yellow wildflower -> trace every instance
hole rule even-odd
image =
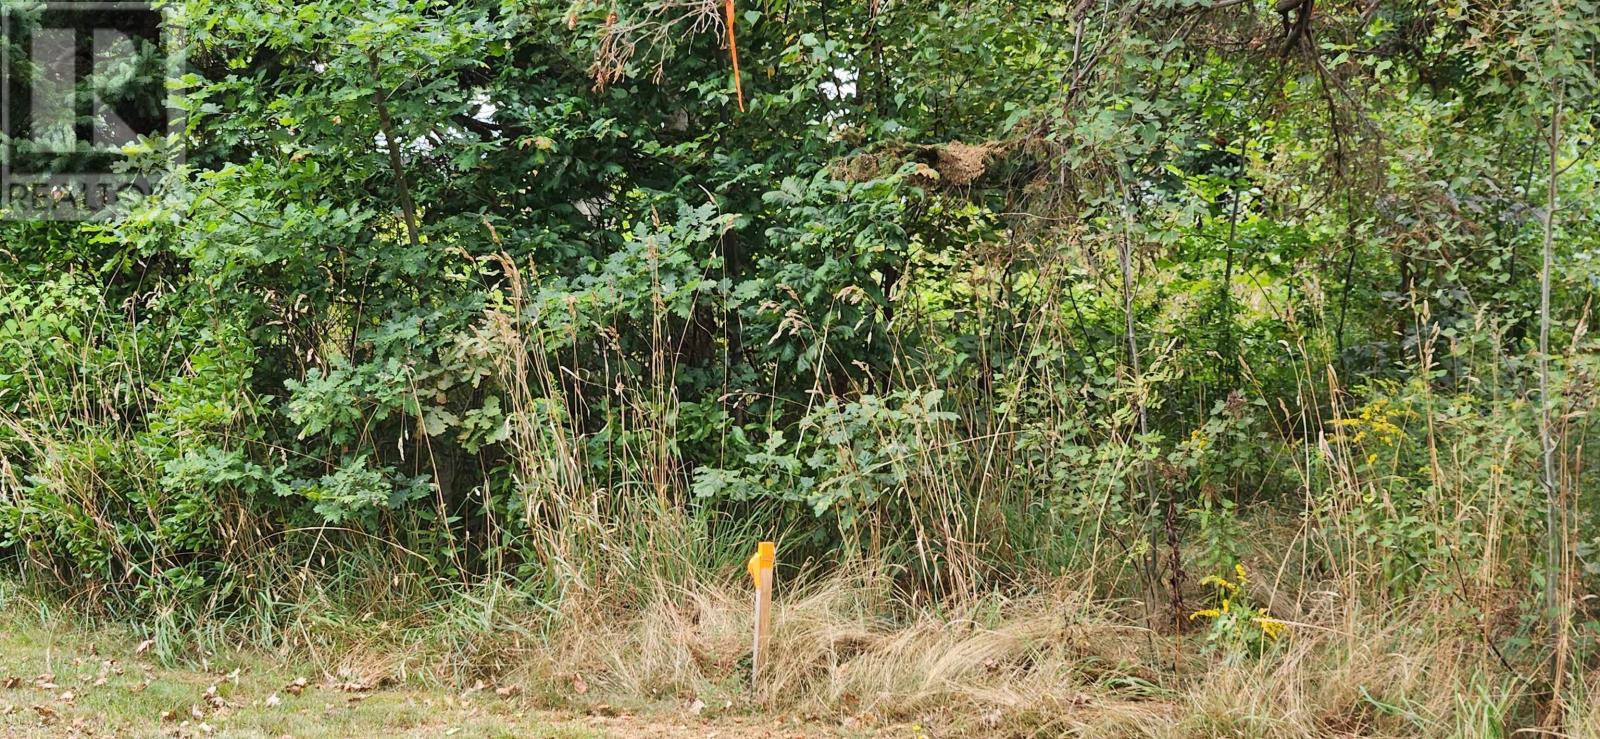
[[[1261,629],[1263,633],[1267,638],[1275,640],[1287,632],[1288,627],[1285,623],[1273,619],[1263,618],[1255,618],[1254,621]]]
[[[1214,575],[1208,575],[1200,581],[1200,585],[1215,585],[1224,590],[1231,593],[1238,591],[1239,586],[1222,577]]]

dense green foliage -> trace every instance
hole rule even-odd
[[[1495,592],[1532,620],[1549,577],[1535,373],[1541,258],[1554,156],[1552,357],[1563,549],[1577,557],[1573,587],[1592,592],[1600,569],[1597,481],[1582,456],[1600,371],[1586,327],[1600,283],[1595,2],[1488,5],[1439,0],[1317,5],[1308,43],[1294,45],[1266,3],[742,2],[735,12],[745,113],[736,100],[718,2],[172,0],[189,40],[187,162],[111,223],[0,223],[0,545],[29,573],[105,605],[189,616],[269,611],[321,581],[366,577],[412,593],[501,577],[542,596],[674,571],[673,551],[732,576],[755,533],[780,536],[786,562],[871,558],[903,567],[907,592],[974,592],[1066,568],[1153,592],[1231,568],[1268,529],[1291,527],[1277,554],[1308,577],[1339,576],[1381,591]],[[359,552],[394,555],[388,567],[351,574],[340,561]]]

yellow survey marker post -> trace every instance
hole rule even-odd
[[[775,543],[770,541],[759,542],[757,551],[747,563],[747,569],[753,581],[755,590],[752,649],[752,686],[760,674],[763,662],[764,650],[771,631],[771,600],[773,584],[773,572],[775,564]]]

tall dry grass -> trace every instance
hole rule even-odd
[[[483,628],[460,625],[456,667],[464,673],[439,672],[439,630],[401,650],[387,641],[406,632],[367,629],[363,648],[346,648],[329,670],[374,682],[389,676],[524,686],[545,703],[576,708],[642,710],[681,716],[756,713],[797,717],[844,732],[884,725],[921,725],[936,736],[1243,737],[1503,737],[1539,727],[1530,680],[1507,666],[1443,603],[1417,602],[1402,608],[1379,610],[1323,592],[1303,598],[1313,606],[1285,617],[1292,625],[1288,636],[1256,658],[1204,652],[1193,635],[1155,634],[1143,628],[1140,609],[1128,603],[1101,600],[1068,579],[1042,582],[1028,595],[990,595],[932,610],[908,608],[894,596],[892,577],[863,571],[780,586],[766,680],[748,684],[749,592],[740,584],[663,585],[641,609],[565,613],[554,621],[530,620],[526,603],[502,602]],[[1583,692],[1573,694],[1563,736],[1585,736],[1596,720]]]

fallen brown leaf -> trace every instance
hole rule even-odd
[[[204,694],[205,703],[212,709],[220,709],[226,707],[227,703],[219,694],[219,689],[217,684],[212,684],[206,690]]]
[[[138,644],[134,652],[135,655],[141,655],[148,651],[154,644],[154,639],[146,639]]]
[[[297,696],[301,695],[307,685],[307,680],[303,677],[299,677],[292,681],[284,687],[284,690],[292,695]]]

